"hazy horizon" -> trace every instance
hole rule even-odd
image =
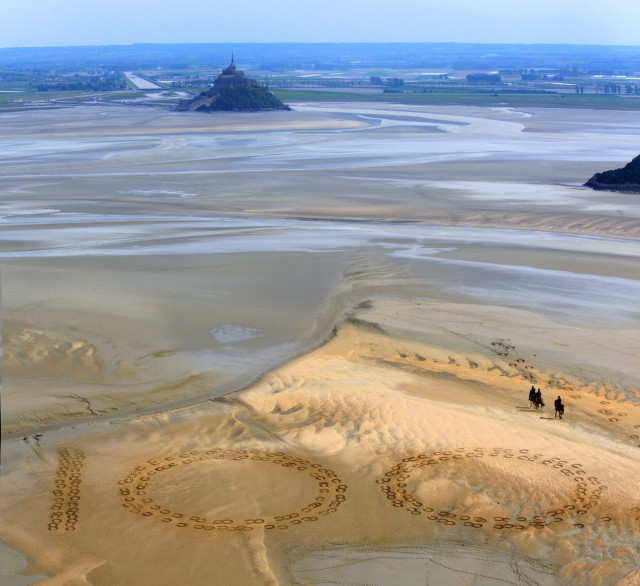
[[[139,41],[123,43],[100,43],[92,44],[86,43],[58,45],[32,45],[10,46],[0,46],[0,50],[23,49],[56,49],[73,48],[128,47],[152,45],[164,46],[201,45],[223,46],[270,45],[306,45],[311,46],[320,45],[410,45],[449,44],[453,45],[494,46],[547,46],[551,47],[558,46],[593,47],[640,47],[640,43],[634,44],[573,43],[533,42],[529,43],[521,42],[488,42],[438,41],[330,41],[251,41],[238,40],[234,41],[211,42],[205,41],[166,42],[162,41]]]
[[[221,0],[213,7],[203,0],[184,0],[178,5],[159,6],[150,0],[111,0],[108,4],[91,0],[63,0],[45,5],[39,0],[24,0],[18,5],[6,6],[0,11],[2,48],[123,45],[154,43],[294,43],[441,42],[497,44],[639,45],[640,40],[635,23],[640,15],[640,4],[631,0],[589,1],[519,0],[516,11],[511,0],[489,0],[481,5],[474,0],[429,1],[399,0],[391,6],[381,0],[326,0],[314,3],[278,0],[267,3],[249,0],[240,3]]]

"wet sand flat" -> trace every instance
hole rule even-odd
[[[635,157],[637,113],[358,105],[300,105],[291,113],[207,116],[128,108],[93,107],[5,114],[0,139],[0,262],[2,266],[2,478],[0,577],[18,584],[33,584],[48,575],[50,584],[189,584],[307,583],[632,584],[638,580],[640,398],[640,206],[633,195],[593,192],[580,186],[592,173]],[[529,407],[529,386],[541,387],[546,406],[541,412]],[[560,394],[566,406],[565,419],[554,419],[553,399]]]

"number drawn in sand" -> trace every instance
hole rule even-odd
[[[322,517],[336,512],[346,499],[347,486],[339,479],[334,471],[300,457],[294,457],[281,452],[266,452],[256,449],[228,449],[217,448],[202,451],[197,450],[181,453],[177,456],[168,456],[162,459],[149,459],[145,464],[138,466],[119,482],[124,507],[132,513],[145,517],[157,519],[161,522],[180,528],[188,528],[206,531],[251,531],[258,526],[268,530],[284,530],[303,523],[317,521]],[[317,482],[318,489],[313,501],[299,510],[269,517],[237,519],[222,518],[213,519],[182,512],[173,511],[157,503],[151,496],[154,478],[180,466],[193,465],[206,460],[224,460],[254,462],[269,462],[309,476]]]
[[[48,531],[75,531],[78,520],[80,497],[80,487],[82,480],[82,469],[85,456],[84,452],[79,449],[70,450],[61,447],[58,451],[58,464],[56,472],[55,488],[52,492],[53,496],[53,502],[50,507],[51,512],[48,527]]]
[[[487,528],[523,530],[529,527],[543,528],[554,523],[560,523],[573,516],[581,517],[598,504],[601,496],[607,489],[596,477],[587,476],[581,465],[577,463],[571,464],[556,457],[548,459],[541,454],[533,454],[525,449],[515,452],[510,449],[496,448],[489,450],[480,447],[475,449],[459,448],[449,451],[441,451],[404,458],[401,462],[392,467],[384,476],[376,481],[387,498],[394,507],[405,510],[415,516],[424,515],[430,520],[449,526],[458,524],[475,529]],[[412,474],[420,469],[440,465],[463,464],[467,461],[492,458],[516,459],[540,464],[555,469],[575,483],[571,503],[533,515],[524,515],[516,517],[498,517],[486,518],[481,516],[461,515],[448,511],[436,511],[407,490],[408,482]],[[581,528],[585,526],[577,521],[574,526]],[[601,521],[605,521],[610,517],[602,517]]]

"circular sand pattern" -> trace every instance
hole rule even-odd
[[[321,517],[336,512],[338,508],[346,499],[347,488],[333,471],[303,458],[290,456],[282,452],[264,452],[257,449],[228,449],[216,448],[202,451],[194,450],[174,456],[168,456],[160,460],[150,459],[143,465],[138,466],[119,482],[124,507],[134,514],[155,518],[168,525],[205,531],[252,531],[256,527],[261,527],[267,530],[284,529],[307,522],[318,521]],[[156,503],[147,491],[154,477],[180,466],[190,465],[207,460],[220,460],[262,462],[269,462],[309,476],[317,482],[318,489],[313,501],[299,510],[269,517],[241,519],[211,519],[182,512],[173,511]]]
[[[424,515],[429,519],[444,525],[452,526],[457,524],[476,529],[486,528],[523,530],[529,527],[543,528],[549,525],[562,522],[573,516],[581,517],[587,514],[591,508],[598,504],[602,494],[607,488],[595,477],[586,475],[581,464],[576,463],[570,464],[556,457],[547,460],[542,454],[532,454],[526,449],[515,451],[504,448],[496,448],[489,450],[480,447],[471,449],[459,448],[449,451],[441,451],[404,458],[401,462],[392,467],[384,476],[376,481],[387,498],[395,508],[403,509],[415,516]],[[419,469],[445,463],[463,463],[471,458],[475,459],[498,458],[515,459],[539,464],[556,469],[575,483],[574,495],[569,504],[548,510],[543,514],[530,516],[485,518],[480,516],[458,515],[449,511],[437,511],[421,502],[418,497],[407,492],[407,481],[413,472]],[[577,522],[573,525],[579,528],[584,527],[583,523]],[[601,520],[609,519],[605,516]]]

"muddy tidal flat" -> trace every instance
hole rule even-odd
[[[21,585],[207,584],[559,584],[640,584],[640,199],[636,194],[593,191],[581,185],[596,172],[623,165],[639,153],[640,112],[306,103],[289,112],[198,114],[106,105],[0,113],[0,266],[2,273],[2,463],[0,479],[0,583]],[[531,385],[540,389],[546,406],[535,410],[527,399]],[[560,395],[565,406],[564,419],[555,418],[553,402]]]

